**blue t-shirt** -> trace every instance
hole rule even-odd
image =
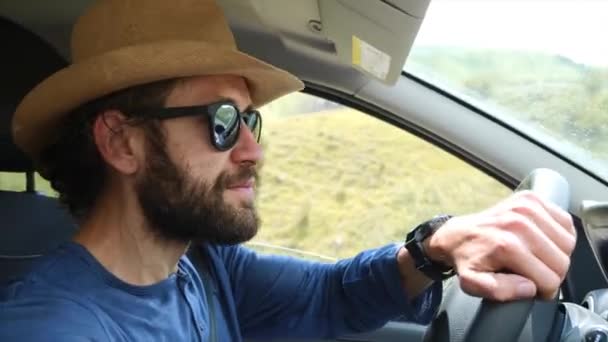
[[[395,317],[404,315],[412,321],[427,323],[434,315],[441,299],[441,284],[437,283],[411,302],[402,288],[396,260],[397,246],[391,245],[363,252],[355,257],[332,264],[318,263],[287,257],[258,254],[242,246],[214,246],[200,247],[205,253],[208,267],[197,267],[185,256],[180,259],[177,272],[159,283],[148,286],[136,286],[125,283],[108,271],[81,245],[69,242],[41,259],[27,276],[17,280],[0,290],[0,341],[213,341],[240,341],[244,338],[265,338],[288,337],[324,338],[376,329]]]

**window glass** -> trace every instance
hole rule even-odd
[[[20,173],[0,172],[0,190],[4,190],[19,191],[25,190],[25,186],[26,182],[25,175]]]
[[[26,177],[24,173],[0,172],[0,191],[25,191],[26,187]],[[40,193],[44,194],[48,196],[56,196],[55,191],[51,188],[49,183],[38,174],[36,172],[35,178],[36,190]]]
[[[363,113],[314,96],[296,93],[274,102],[261,110],[264,122],[262,141],[265,151],[265,161],[261,172],[258,193],[258,207],[262,222],[260,234],[249,244],[265,252],[293,254],[313,259],[328,260],[353,256],[362,250],[402,241],[409,230],[419,223],[440,213],[463,214],[478,210],[490,205],[509,194],[510,190],[490,177],[440,149],[396,127]]]
[[[432,0],[404,70],[472,104],[548,146],[601,177],[608,179],[608,100],[608,46],[605,42],[605,34],[608,30],[608,1],[558,1],[532,0],[524,1],[502,0]]]

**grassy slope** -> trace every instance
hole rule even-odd
[[[428,80],[450,91],[456,91],[491,107],[490,112],[495,114],[508,113],[509,117],[525,123],[529,128],[533,127],[558,139],[573,143],[584,149],[584,155],[589,154],[604,165],[608,165],[608,126],[605,119],[608,108],[608,68],[604,67],[579,64],[562,56],[526,51],[515,51],[484,49],[468,49],[448,47],[417,47],[408,58],[407,70]],[[569,157],[579,159],[582,152],[574,150]],[[608,167],[604,166],[601,171],[604,175],[608,175]]]
[[[350,109],[338,109],[319,113],[266,120],[265,129],[267,139],[266,162],[261,177],[259,204],[263,225],[257,240],[332,256],[346,257],[364,249],[403,239],[405,233],[414,225],[441,212],[460,214],[477,210],[508,194],[508,190],[490,178],[441,150],[395,127]]]

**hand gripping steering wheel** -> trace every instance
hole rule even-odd
[[[502,303],[470,296],[462,290],[457,279],[452,278],[448,282],[444,291],[444,299],[437,315],[427,331],[424,342],[529,342],[547,341],[557,312],[558,302],[557,298],[552,301],[544,301],[533,299]],[[565,178],[556,172],[548,169],[536,169],[519,185],[516,191],[525,190],[530,190],[551,201],[565,210],[569,209],[570,196],[569,185]],[[543,314],[535,315],[534,319],[530,319],[532,307],[540,307]]]

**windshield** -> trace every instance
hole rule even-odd
[[[599,176],[608,179],[608,44],[605,35],[608,30],[608,1],[559,1],[537,0],[520,1],[506,0],[432,0],[404,70],[468,102],[534,138]]]

